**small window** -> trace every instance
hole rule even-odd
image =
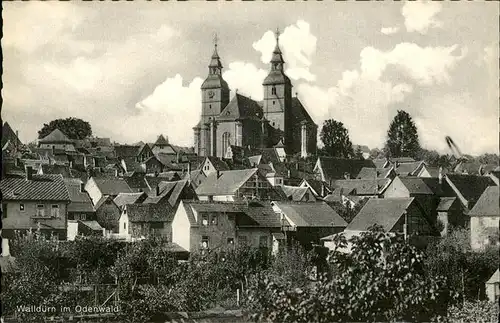
[[[208,249],[209,247],[209,237],[207,236],[202,236],[201,245],[203,249]]]
[[[126,229],[126,222],[124,222],[124,226],[123,227],[125,231]]]
[[[24,211],[25,209],[25,208],[24,204],[20,204],[19,207],[20,211]]]
[[[272,126],[274,127],[275,126],[275,122],[272,122]]]
[[[39,217],[43,217],[45,216],[45,212],[43,211],[45,211],[44,206],[43,204],[38,204],[37,207],[36,212],[36,216]]]
[[[81,214],[80,218],[82,221],[86,221],[86,214]]]
[[[217,217],[215,214],[211,216],[211,219],[210,224],[213,225],[217,225],[218,221]]]
[[[208,226],[208,216],[207,214],[203,214],[202,217],[202,225],[204,226]]]
[[[227,238],[227,244],[230,245],[234,245],[234,238]]]
[[[273,99],[272,104],[275,105],[275,101]]]
[[[51,208],[51,217],[59,218],[60,217],[59,206],[60,205],[54,204],[53,204]]]
[[[212,107],[210,103],[209,108],[210,110]]]

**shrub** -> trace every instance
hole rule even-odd
[[[499,308],[498,304],[488,302],[484,301],[478,301],[474,302],[465,302],[465,304],[458,306],[452,306],[449,310],[447,318],[449,322],[470,322],[483,323],[498,322],[499,316]]]

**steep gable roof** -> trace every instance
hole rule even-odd
[[[459,174],[447,174],[445,177],[448,182],[452,188],[456,188],[459,194],[469,203],[468,207],[472,208],[483,192],[490,186],[497,186],[492,179],[486,176],[480,176]]]
[[[157,139],[155,143],[154,142],[154,146],[164,146],[169,145],[169,143],[167,139],[161,134],[160,134]]]
[[[425,165],[425,163],[421,161],[416,161],[418,162],[410,162],[400,163],[396,164],[395,171],[398,176],[407,176],[416,175],[416,172],[420,170],[423,165]]]
[[[217,178],[217,174],[212,174],[209,176],[197,187],[196,192],[199,195],[231,195],[235,194],[236,190],[240,188],[249,178],[255,174],[258,170],[256,167],[251,169],[235,170],[225,171],[221,172],[219,178]]]
[[[216,170],[221,171],[229,170],[230,168],[228,164],[224,161],[216,157],[210,156],[209,156],[205,158],[207,158]]]
[[[39,140],[40,143],[73,143],[73,141],[66,136],[63,132],[56,128],[51,133],[44,137],[40,139]]]
[[[358,179],[368,179],[385,178],[388,176],[389,172],[391,172],[392,168],[381,168],[363,167],[360,171],[356,177]]]
[[[2,193],[2,199],[7,200],[36,200],[40,201],[44,200],[63,201],[70,201],[70,198],[68,190],[64,182],[62,175],[58,174],[42,175],[33,174],[31,181],[23,177],[9,177],[3,178],[0,182],[0,189]]]
[[[345,193],[350,192],[355,195],[376,195],[391,182],[391,180],[382,178],[383,179],[358,179],[338,180],[334,181],[332,187],[337,188],[342,188]]]
[[[292,120],[293,120],[295,124],[299,124],[300,122],[304,121],[310,124],[315,124],[313,120],[310,116],[306,109],[302,104],[298,97],[293,97],[292,100],[291,108],[291,112]]]
[[[301,201],[305,194],[310,191],[310,188],[306,187],[302,187],[292,186],[283,185],[282,188],[287,198],[293,201]],[[312,192],[311,190],[311,194],[313,194]]]
[[[121,193],[117,195],[114,199],[115,204],[120,207],[125,205],[139,203],[145,199],[147,195],[143,192],[139,192],[137,193]]]
[[[338,213],[325,202],[273,202],[280,210],[284,214],[298,227],[346,227],[347,225],[346,221],[340,217]]]
[[[411,204],[415,198],[386,198],[382,199],[374,198],[368,200],[361,210],[347,226],[345,230],[356,231],[366,231],[371,226],[377,224],[382,226],[386,232],[391,230]]]
[[[223,110],[217,118],[217,119],[222,120],[227,120],[246,119],[261,120],[263,113],[261,106],[255,101],[247,97],[237,93],[236,94],[229,103]]]
[[[124,179],[116,178],[93,178],[96,185],[99,189],[103,195],[110,195],[115,196],[121,193],[132,193],[133,191]]]
[[[6,122],[5,121],[2,127],[2,135],[1,142],[2,148],[9,140],[9,143],[15,146],[20,146],[23,144],[22,143],[14,131],[11,127],[11,126]]]
[[[64,179],[65,184],[68,190],[69,196],[71,201],[68,207],[68,212],[93,212],[93,207],[92,202],[87,192],[81,190],[81,185],[84,183],[79,179],[74,179]]]
[[[139,152],[141,148],[141,146],[137,145],[116,145],[114,146],[115,156],[118,158],[136,157]]]
[[[470,216],[500,216],[500,197],[499,199],[500,194],[498,186],[488,186],[485,190],[481,195],[479,199],[469,213]]]

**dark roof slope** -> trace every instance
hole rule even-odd
[[[314,122],[305,108],[297,97],[293,97],[292,100],[291,108],[291,112],[292,120],[296,123],[294,124],[299,124],[300,122],[305,121],[310,124],[315,124]]]
[[[135,157],[136,157],[139,152],[141,146],[131,145],[115,145],[114,148],[115,152],[115,156],[118,158]]]
[[[68,190],[64,182],[62,175],[37,175],[35,173],[30,181],[25,178],[15,177],[9,177],[5,178],[0,181],[0,189],[2,193],[2,198],[5,200],[39,200],[70,201],[70,198]]]
[[[73,141],[66,136],[63,132],[58,129],[54,129],[52,132],[43,138],[38,141],[41,143],[73,143]]]
[[[351,178],[355,178],[359,173],[363,167],[370,167],[375,168],[375,166],[371,160],[346,159],[329,157],[319,157],[320,163],[327,181],[332,180],[340,179],[344,178],[344,174],[347,173],[349,174]]]
[[[128,217],[130,222],[171,222],[174,214],[172,206],[167,205],[144,204],[131,204],[127,206],[127,211]]]
[[[260,106],[257,102],[247,97],[237,93],[236,94],[226,107],[223,110],[217,118],[217,119],[222,120],[250,119],[256,120],[260,120],[263,114],[262,108]]]
[[[391,181],[390,179],[360,179],[338,180],[334,181],[332,185],[333,188],[342,188],[345,195],[351,193],[355,195],[375,195],[379,194],[380,190],[387,186]]]
[[[11,127],[7,122],[5,122],[2,127],[2,135],[1,142],[2,148],[7,142],[8,141],[15,146],[20,146],[23,144],[22,143],[19,139],[16,134]]]
[[[63,176],[65,178],[70,178],[71,176],[70,167],[66,165],[50,164],[42,164],[41,166],[43,174],[59,174]]]
[[[500,194],[498,186],[488,186],[477,202],[469,213],[470,216],[500,216],[500,197],[499,199]]]
[[[207,157],[207,158],[212,164],[216,170],[222,171],[229,170],[230,168],[228,164],[224,161],[216,157],[210,156]]]
[[[478,200],[482,193],[490,186],[496,186],[493,180],[489,177],[485,176],[481,176],[457,174],[449,174],[445,176],[457,189],[466,200],[470,203],[469,207],[472,207],[474,203]]]
[[[65,184],[68,190],[70,199],[71,201],[68,207],[68,212],[92,212],[94,211],[93,207],[92,202],[87,192],[81,190],[81,185],[84,183],[79,179],[64,179]]]

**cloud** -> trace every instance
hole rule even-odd
[[[389,35],[397,33],[399,31],[399,27],[382,27],[380,31],[382,34]]]
[[[288,67],[286,72],[289,77],[294,80],[299,80],[303,79],[310,82],[316,80],[316,76],[310,72],[309,68],[312,63],[312,58],[316,51],[317,37],[311,33],[309,23],[299,19],[296,23],[286,27],[283,32],[279,37],[280,47],[283,53],[284,59]],[[269,30],[257,41],[253,43],[253,48],[257,51],[261,53],[261,61],[266,64],[270,62],[276,43],[275,34]]]
[[[172,142],[181,145],[192,146],[192,129],[199,120],[199,116],[201,112],[201,101],[200,88],[203,81],[201,78],[196,78],[186,85],[183,84],[183,78],[178,74],[173,77],[168,78],[154,89],[152,93],[136,104],[136,114],[129,117],[116,118],[116,120],[110,120],[107,122],[114,122],[112,129],[116,131],[116,136],[121,141],[128,142],[132,142],[140,140],[153,140],[161,133],[168,135]]]
[[[229,64],[228,69],[223,74],[223,78],[227,81],[229,86],[233,91],[237,89],[239,93],[250,97],[255,100],[263,100],[263,91],[262,84],[264,79],[267,75],[268,71],[258,68],[254,65],[255,64],[237,61]]]
[[[443,23],[436,18],[436,15],[440,12],[442,8],[441,4],[435,1],[407,1],[402,8],[402,14],[405,19],[404,23],[408,32],[417,32],[422,34],[426,34],[430,28],[438,28],[443,26]]]

